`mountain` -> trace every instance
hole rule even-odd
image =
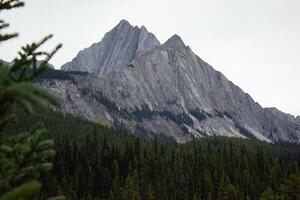
[[[296,119],[297,123],[300,124],[300,116],[297,116]]]
[[[162,45],[153,34],[148,32],[145,27],[133,27],[123,19],[118,25],[105,35],[101,42],[94,44],[90,47],[83,50],[70,62],[62,66],[63,72],[56,71],[51,75],[40,80],[39,83],[50,89],[63,99],[64,104],[62,110],[103,124],[116,126],[138,134],[160,135],[174,139],[178,142],[185,142],[194,137],[221,135],[232,137],[253,138],[269,142],[300,142],[300,127],[299,118],[283,113],[273,108],[263,108],[247,94],[195,54],[182,40],[178,35],[174,35]]]
[[[0,58],[0,62],[4,64],[5,65],[10,65],[10,62],[5,61],[1,59]]]
[[[9,62],[5,61],[1,59],[0,58],[0,62],[1,62],[5,65],[11,66],[13,63],[13,61]],[[54,66],[52,64],[48,63],[47,64],[50,69],[54,69]],[[41,66],[39,65],[42,64],[43,60],[38,60],[37,62],[37,66]]]
[[[67,63],[61,67],[64,70],[81,71],[85,71],[95,73],[100,76],[104,76],[108,74],[113,71],[118,71],[123,68],[130,63],[133,59],[138,57],[154,49],[155,47],[160,46],[160,42],[156,38],[155,36],[147,31],[145,27],[140,28],[136,26],[134,27],[130,25],[126,20],[122,20],[115,28],[106,34],[100,43],[95,43],[90,47],[78,53],[78,54],[71,62]]]

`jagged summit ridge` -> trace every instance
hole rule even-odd
[[[71,74],[73,81],[45,80],[42,84],[54,91],[63,98],[65,104],[64,111],[87,118],[127,129],[133,132],[149,134],[163,134],[180,142],[184,142],[196,137],[219,135],[234,137],[255,138],[269,142],[276,141],[300,142],[300,126],[299,119],[274,109],[263,108],[247,94],[195,54],[182,40],[177,34],[173,36],[161,45],[154,35],[148,32],[145,27],[134,27],[123,19],[118,25],[105,35],[102,41],[80,52],[73,60],[62,67],[65,71],[86,71],[94,74],[81,75]]]
[[[152,33],[148,32],[144,26],[140,28],[136,26],[134,27],[128,22],[126,20],[122,20],[120,23],[104,36],[101,42],[93,44],[91,47],[87,48],[80,52],[78,54],[71,62],[67,63],[61,67],[62,70],[69,71],[86,71],[97,74],[99,76],[104,76],[112,71],[117,71],[127,66],[133,59],[142,55],[160,45],[160,43]]]
[[[186,46],[181,38],[181,37],[176,34],[175,34],[169,38],[163,45],[164,46],[168,48],[171,48],[176,49],[180,51],[184,51],[186,48]]]
[[[119,25],[115,26],[118,28],[122,26],[132,26],[127,20],[123,19],[117,24]]]

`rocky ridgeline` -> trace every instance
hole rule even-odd
[[[194,137],[221,135],[233,137],[241,137],[254,138],[266,141],[300,142],[300,119],[281,112],[273,108],[263,108],[237,86],[230,81],[221,73],[214,69],[195,54],[182,40],[179,36],[174,35],[162,45],[153,34],[148,32],[145,27],[133,27],[123,19],[118,25],[105,35],[101,42],[97,43],[79,52],[77,56],[71,61],[62,66],[62,70],[67,72],[57,72],[56,76],[41,78],[40,83],[54,92],[63,99],[64,104],[62,110],[82,117],[108,125],[112,125],[138,134],[157,135],[175,140],[179,142],[185,142]],[[71,71],[78,71],[90,73],[76,73]]]

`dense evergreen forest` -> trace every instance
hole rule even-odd
[[[49,131],[49,136],[55,140],[56,155],[53,161],[54,166],[51,173],[42,174],[41,178],[43,189],[39,199],[49,196],[64,194],[68,199],[77,200],[110,199],[115,200],[163,200],[229,199],[300,199],[300,149],[298,145],[284,144],[268,144],[260,141],[221,137],[210,137],[194,140],[186,144],[177,144],[171,141],[164,141],[154,138],[144,138],[125,133],[71,116],[57,112],[42,112],[31,116],[27,116],[21,113],[18,114],[17,121],[5,131],[12,134],[27,130],[27,128],[41,120]]]

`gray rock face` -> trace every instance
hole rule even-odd
[[[221,73],[215,70],[208,64],[201,59],[176,35],[172,36],[168,41],[161,45],[155,37],[144,28],[132,27],[127,21],[121,21],[119,25],[107,34],[100,43],[82,51],[71,62],[64,65],[62,69],[68,71],[86,71],[94,74],[70,74],[71,79],[67,81],[52,80],[44,80],[40,83],[51,89],[64,99],[65,104],[64,111],[106,124],[124,127],[133,132],[148,134],[162,134],[179,142],[185,142],[194,137],[198,137],[214,135],[221,135],[233,137],[254,138],[269,142],[276,141],[300,142],[300,126],[299,119],[274,109],[265,109],[253,101],[251,97],[230,81]]]
[[[300,116],[297,116],[296,119],[297,123],[300,124]]]
[[[289,114],[284,113],[275,108],[265,108],[265,112],[267,120],[264,124],[265,125],[263,126],[268,128],[266,129],[270,131],[270,137],[271,137],[276,141],[297,141],[299,144],[299,134],[300,130],[299,127],[300,123],[298,122],[297,118]]]
[[[59,96],[63,103],[61,108],[62,110],[77,116],[79,116],[86,119],[95,120],[96,118],[94,113],[92,109],[88,103],[83,99],[82,95],[78,90],[78,88],[72,81],[68,80],[61,80],[53,82],[49,81],[44,81],[43,80],[42,85],[47,88],[50,89],[53,94]]]
[[[132,60],[142,55],[160,45],[159,41],[156,38],[153,34],[148,32],[144,26],[140,28],[136,26],[134,27],[130,25],[126,20],[122,20],[117,26],[105,35],[101,42],[93,44],[92,46],[78,53],[78,54],[71,62],[67,63],[61,67],[62,70],[71,71],[85,71],[96,74],[99,76],[104,76],[113,71],[117,71],[129,65]]]

